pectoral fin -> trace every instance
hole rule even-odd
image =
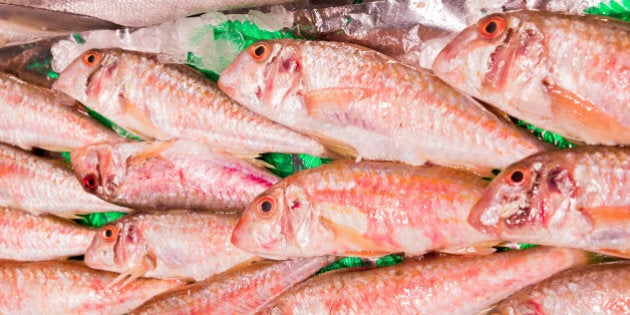
[[[579,210],[583,213],[590,219],[595,230],[604,229],[611,229],[620,226],[620,225],[625,227],[630,226],[630,207],[611,207],[601,206],[603,207],[586,208]]]
[[[630,142],[630,127],[622,125],[619,120],[604,112],[600,107],[588,100],[546,80],[542,82],[546,87],[551,100],[552,110],[559,121],[563,123],[563,129],[572,133],[564,135],[571,138],[583,139],[586,143],[593,144],[604,144],[611,145]]]
[[[154,124],[139,108],[128,99],[121,94],[119,96],[119,100],[122,106],[123,115],[133,122],[133,126],[123,126],[133,133],[140,136],[144,139],[149,139],[153,138],[161,140],[166,140],[172,138],[167,135]]]
[[[148,159],[153,158],[159,155],[163,152],[169,149],[174,145],[176,141],[175,140],[171,141],[157,142],[154,145],[143,151],[129,158],[127,161],[128,164],[132,164],[140,161]]]
[[[343,253],[344,255],[348,255],[367,258],[370,257],[380,257],[388,254],[391,252],[384,251],[380,245],[373,241],[367,238],[360,232],[353,228],[336,223],[323,217],[320,217],[320,221],[325,225],[332,230],[335,235],[335,241],[339,242],[340,245],[347,248],[356,248],[361,250],[351,250]]]
[[[107,284],[106,288],[109,289],[113,288],[117,286],[119,289],[125,286],[138,278],[143,276],[149,271],[155,269],[156,265],[155,258],[149,255],[145,255],[140,263],[122,273],[108,284]]]
[[[349,105],[359,100],[367,98],[373,95],[373,90],[357,87],[347,87],[343,88],[328,88],[306,92],[304,98],[305,103],[309,116],[314,117],[330,117],[335,114],[339,115],[345,113],[350,106]]]

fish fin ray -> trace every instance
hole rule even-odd
[[[342,158],[358,158],[360,155],[356,148],[349,144],[322,134],[318,132],[310,132],[311,136],[316,139],[324,145],[327,149],[333,153],[338,155]]]
[[[171,148],[176,142],[176,140],[170,140],[172,141],[167,141],[156,143],[158,144],[153,146],[131,157],[127,161],[127,163],[130,164],[140,161],[152,158],[157,156],[161,153]]]
[[[379,257],[391,253],[383,250],[377,243],[367,238],[361,233],[354,228],[342,225],[320,216],[320,221],[330,228],[338,239],[341,245],[353,248],[360,248],[357,250],[351,250],[343,253],[345,254],[368,258],[369,257]]]
[[[123,111],[124,115],[132,119],[136,125],[140,127],[141,130],[138,130],[132,127],[124,127],[133,133],[140,136],[144,139],[149,138],[153,138],[157,139],[164,140],[172,138],[167,135],[154,124],[138,107],[129,100],[121,93],[119,96],[119,100],[122,106]]]
[[[588,139],[584,139],[588,143],[600,143],[612,145],[621,142],[626,142],[630,140],[630,126],[625,126],[617,120],[606,113],[596,105],[590,101],[553,83],[549,80],[544,80],[543,82],[551,99],[552,109],[556,117],[560,118],[565,129],[576,134],[581,134],[585,128],[589,130]],[[566,136],[571,138],[576,136],[567,134]]]
[[[595,230],[602,227],[609,228],[613,224],[620,224],[627,225],[630,221],[630,207],[614,207],[600,206],[602,207],[584,208],[580,209],[580,213],[581,212],[588,216],[592,223]]]
[[[122,288],[137,279],[145,275],[149,271],[155,269],[156,265],[156,262],[154,257],[150,255],[144,255],[142,262],[129,269],[122,273],[109,283],[106,285],[106,289],[111,289],[115,287]]]

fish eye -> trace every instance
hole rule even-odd
[[[276,203],[274,199],[270,196],[264,196],[257,201],[256,208],[259,214],[264,215],[262,216],[267,216],[271,215],[276,207]]]
[[[90,52],[85,53],[82,58],[83,63],[88,66],[92,66],[99,62],[101,60],[101,56],[98,52],[92,51],[88,51]]]
[[[83,186],[90,190],[95,190],[98,186],[98,182],[97,178],[95,174],[87,174],[83,179]]]
[[[479,23],[478,31],[481,37],[488,39],[492,39],[496,38],[501,35],[504,31],[507,24],[505,18],[502,16],[495,15],[487,18],[483,20]]]
[[[507,178],[508,184],[512,185],[513,186],[520,186],[527,182],[529,178],[529,170],[520,168],[514,170],[509,174]]]
[[[271,46],[267,43],[263,42],[259,42],[261,43],[256,43],[251,46],[250,45],[249,53],[252,58],[257,61],[262,61],[266,59],[269,55],[271,50]]]
[[[113,225],[107,225],[102,228],[100,235],[105,241],[110,242],[116,240],[117,236],[118,229]]]

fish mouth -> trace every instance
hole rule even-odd
[[[225,75],[221,75],[217,83],[218,86],[221,91],[227,95],[231,97],[233,96],[236,90],[235,86],[228,80],[223,78],[228,77]]]

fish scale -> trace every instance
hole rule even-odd
[[[490,306],[522,288],[542,280],[560,271],[587,263],[587,253],[577,250],[550,248],[538,248],[483,256],[465,257],[431,257],[420,260],[409,259],[397,265],[365,270],[341,270],[316,276],[292,288],[268,304],[259,314],[443,314],[474,314],[481,313]]]
[[[122,314],[130,311],[155,295],[178,286],[182,282],[173,280],[141,279],[122,288],[106,288],[106,285],[116,278],[117,274],[109,272],[90,269],[80,262],[76,261],[47,261],[32,263],[22,263],[4,262],[0,263],[0,311],[9,314]]]
[[[306,153],[323,156],[326,152],[323,146],[311,138],[298,133],[253,113],[233,102],[218,89],[215,83],[205,78],[199,73],[185,66],[159,63],[155,55],[114,49],[107,50],[90,50],[79,57],[61,73],[53,88],[70,95],[95,111],[127,129],[147,139],[168,140],[179,138],[186,138],[206,143],[216,149],[246,155],[254,153],[275,152]],[[88,56],[96,56],[93,63],[88,64],[82,59]]]
[[[368,257],[404,252],[408,255],[420,255],[432,250],[454,251],[477,246],[486,249],[496,240],[474,230],[466,221],[470,209],[482,194],[487,183],[475,175],[462,171],[436,166],[412,166],[399,163],[364,161],[357,163],[347,159],[297,173],[279,182],[255,199],[245,210],[232,235],[232,243],[242,249],[266,258],[279,259],[325,255],[356,255]],[[262,212],[260,205],[266,201],[271,204],[269,213]]]
[[[510,166],[496,177],[470,212],[468,220],[474,228],[507,241],[531,243],[544,245],[580,248],[620,257],[630,257],[630,213],[630,149],[617,147],[585,146],[571,149],[542,153],[531,156]],[[519,182],[515,183],[513,178],[518,178]],[[513,177],[516,172],[519,176]]]
[[[630,264],[625,261],[596,264],[568,270],[531,286],[507,298],[487,313],[490,315],[509,314],[625,314],[630,313],[630,298],[628,294],[630,287]]]
[[[33,146],[54,151],[63,151],[98,142],[119,142],[122,138],[86,115],[78,112],[78,107],[73,100],[62,94],[34,85],[22,81],[13,76],[0,72],[0,109],[4,113],[0,118],[0,141],[18,146],[29,151]]]
[[[630,79],[630,23],[606,17],[571,15],[539,11],[522,10],[490,15],[465,29],[444,48],[434,61],[433,70],[443,80],[458,89],[495,107],[510,115],[579,142],[610,145],[630,143]],[[486,25],[495,25],[491,34],[482,33]]]
[[[108,203],[84,191],[74,177],[71,171],[59,162],[41,158],[12,147],[0,144],[0,195],[0,206],[5,206],[23,210],[35,214],[48,213],[60,216],[73,216],[77,214],[96,212],[107,212],[111,211],[128,212],[132,210]]]
[[[36,216],[23,211],[6,208],[0,208],[0,259],[5,259],[23,261],[31,261],[52,259],[83,255],[89,246],[95,234],[95,230],[90,228],[81,226],[72,222],[49,216]]]
[[[72,151],[71,158],[73,169],[78,180],[84,183],[85,189],[110,202],[134,208],[149,210],[185,209],[198,210],[240,211],[257,195],[279,180],[275,175],[248,162],[212,149],[203,143],[181,139],[163,142],[158,141],[128,142],[112,144],[99,144],[85,147]],[[94,180],[94,187],[84,181],[91,178]]]
[[[256,43],[245,51],[220,75],[219,86],[225,93],[247,108],[294,129],[319,139],[341,154],[373,160],[399,161],[418,166],[428,161],[442,165],[469,169],[487,175],[493,168],[502,168],[524,157],[548,148],[530,135],[491,114],[475,101],[453,89],[432,74],[400,63],[379,53],[359,46],[336,42],[304,41],[283,39]],[[255,59],[255,49],[259,47],[267,49],[260,60]]]
[[[155,297],[129,314],[253,314],[273,298],[311,275],[320,269],[335,261],[335,257],[316,257],[284,261],[261,261],[248,266],[234,269],[188,286],[181,287]]]
[[[101,228],[101,234],[96,236],[85,254],[85,262],[89,267],[123,273],[133,279],[139,276],[162,278],[191,279],[198,281],[231,268],[237,265],[255,259],[254,255],[242,251],[230,244],[230,236],[239,216],[232,214],[219,214],[210,212],[181,210],[174,210],[165,212],[145,213],[141,212],[126,216]],[[109,239],[102,233],[108,230],[113,232]]]

